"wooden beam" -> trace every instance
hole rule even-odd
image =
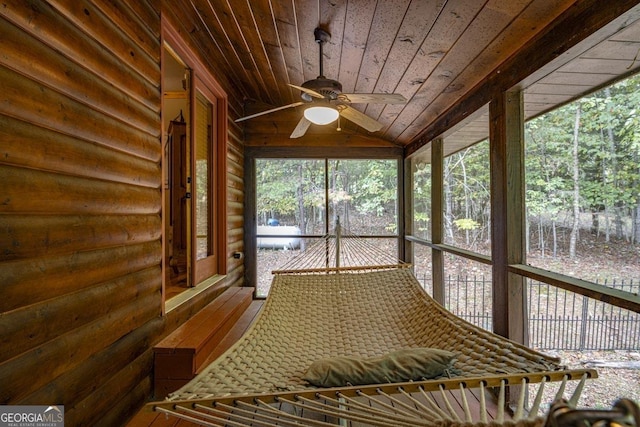
[[[398,234],[405,237],[401,242],[404,253],[401,259],[406,262],[414,264],[414,243],[406,238],[413,235],[413,228],[414,185],[412,169],[412,159],[404,159],[403,177],[404,181],[403,185],[401,187],[404,191],[403,195],[404,199],[403,203],[398,205],[402,207],[402,216],[401,216],[403,223],[403,232]]]
[[[507,298],[507,281],[505,268],[507,264],[506,247],[507,234],[506,201],[507,180],[506,173],[506,156],[505,95],[501,96],[490,103],[490,168],[491,244],[491,251],[493,263],[492,274],[492,308],[493,328],[494,332],[505,337],[509,336],[509,302]]]
[[[524,110],[524,99],[523,92],[518,90],[506,91],[506,135],[507,155],[506,172],[508,186],[506,194],[507,200],[507,264],[524,263],[526,259],[526,229],[525,175]],[[510,323],[509,337],[528,346],[528,309],[525,278],[508,272],[507,281],[509,293],[510,309],[509,315]]]
[[[272,147],[252,146],[246,147],[245,156],[255,158],[324,158],[329,157],[334,158],[375,159],[402,158],[402,148],[398,147],[370,147],[348,146],[337,146],[333,147],[321,146],[306,147],[276,146]]]
[[[3,379],[3,384],[10,384],[11,387],[0,387],[0,400],[3,404],[21,402],[30,394],[46,388],[47,384],[59,380],[59,376],[72,372],[91,362],[95,356],[132,332],[158,317],[160,310],[157,293],[147,293],[136,298],[129,304],[120,307],[92,321],[54,339],[33,348],[11,359],[0,364],[0,375]],[[107,370],[107,365],[103,365],[101,370]],[[85,383],[88,388],[92,385]],[[68,349],[75,349],[71,353]]]
[[[491,176],[491,230],[492,238],[493,320],[494,332],[523,344],[527,344],[528,337],[527,328],[527,310],[524,277],[508,272],[508,264],[523,263],[525,258],[524,231],[525,208],[524,203],[524,111],[522,91],[510,91],[499,94],[490,104],[490,154]]]
[[[32,133],[36,132],[37,128],[56,129],[63,123],[64,134],[88,142],[94,143],[107,148],[111,148],[130,155],[153,162],[159,162],[161,152],[157,134],[137,128],[96,109],[89,108],[83,103],[53,89],[39,83],[31,78],[12,71],[4,66],[0,66],[0,79],[3,83],[2,100],[0,104],[0,115],[18,118],[34,127]],[[118,114],[124,114],[125,105]]]
[[[404,241],[404,235],[406,235],[406,220],[405,222],[406,215],[405,192],[404,190],[406,182],[405,177],[409,175],[405,171],[405,166],[407,163],[401,158],[396,158],[397,172],[397,191],[396,189],[397,201],[396,205],[397,207],[396,217],[398,218],[397,222],[397,231],[398,259],[406,262],[406,257]],[[408,169],[410,170],[410,165]]]
[[[308,147],[379,147],[397,148],[403,150],[399,146],[379,138],[360,134],[352,134],[338,133],[334,131],[327,134],[308,134],[300,138],[290,138],[289,133],[259,134],[245,134],[245,146],[249,147],[253,146],[258,147],[296,147],[300,152]]]
[[[464,249],[454,246],[446,244],[433,244],[432,247],[447,253],[450,253],[470,260],[488,265],[491,265],[492,263],[490,256],[482,254],[469,250]]]
[[[257,232],[256,200],[257,196],[256,191],[256,166],[255,157],[245,151],[244,164],[244,183],[245,187],[244,196],[244,246],[245,250],[244,273],[244,283],[253,286],[257,288],[257,245],[256,230]]]
[[[522,264],[509,266],[510,272],[519,274],[523,276],[549,284],[553,286],[573,292],[629,310],[640,313],[640,296],[635,294],[597,284],[573,277],[567,276],[559,273],[547,271],[533,266]]]
[[[29,122],[0,114],[0,139],[2,143],[2,154],[0,164],[38,170],[54,171],[68,175],[124,183],[144,187],[159,188],[161,184],[158,162],[130,155],[117,149],[117,145],[106,140],[99,144],[91,144],[82,139],[60,133],[53,130],[39,127]]]
[[[431,145],[431,184],[432,189],[431,198],[431,206],[432,224],[431,239],[434,245],[442,244],[443,240],[443,189],[444,169],[443,138],[436,138]],[[433,298],[441,304],[444,304],[444,253],[433,246],[432,251],[432,266]]]

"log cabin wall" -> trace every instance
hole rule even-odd
[[[163,316],[162,278],[161,101],[161,1],[143,0],[129,2],[61,0],[7,0],[0,6],[0,37],[3,46],[0,56],[0,199],[0,404],[64,404],[66,425],[122,425],[151,395],[152,346],[217,296],[225,287],[243,285],[243,263],[231,257],[234,251],[243,251],[243,152],[240,129],[230,119],[228,127],[227,193],[227,275],[224,281]],[[230,97],[230,103],[238,108],[239,102]]]

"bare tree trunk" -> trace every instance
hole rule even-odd
[[[599,211],[597,210],[591,213],[592,217],[591,233],[597,237],[599,236],[599,228],[600,230],[599,221]],[[598,208],[593,208],[596,209]]]
[[[610,216],[609,207],[605,205],[605,241],[608,242],[610,241],[611,230],[610,223]]]
[[[298,164],[298,179],[299,179],[297,191],[298,202],[299,218],[299,222],[298,226],[302,233],[303,234],[307,234],[307,223],[305,214],[304,203],[304,192],[303,185],[304,181],[303,172],[303,168],[302,164]],[[302,239],[303,243],[301,249],[305,250],[304,245],[304,239]]]
[[[552,222],[552,231],[553,239],[552,258],[556,259],[557,255],[557,224],[555,219],[553,219]]]
[[[545,243],[544,228],[542,222],[542,215],[539,215],[538,227],[539,241],[539,247],[541,255],[541,258],[545,258]]]
[[[525,212],[525,254],[529,253],[531,248],[530,245],[530,225],[528,208]]]
[[[632,210],[636,213],[633,215],[632,233],[631,242],[635,244],[640,244],[640,191],[637,191],[635,195],[636,199],[636,207]],[[636,176],[640,176],[640,156],[637,152],[634,156],[634,162],[638,168]],[[631,188],[640,188],[638,180],[633,179]]]
[[[633,229],[631,240],[632,244],[638,244],[640,241],[640,198],[636,207],[635,210],[634,208],[635,213],[633,216],[633,224],[634,222]]]
[[[337,185],[338,187],[338,171],[340,166],[340,162],[341,161],[337,160],[334,167],[333,172],[330,179],[330,195],[332,191],[335,195],[338,190]],[[334,199],[331,204],[329,202],[329,208],[333,203],[333,214],[331,218],[330,217],[331,224],[326,224],[327,229],[331,231],[331,226],[336,223],[337,218],[339,214],[339,201]],[[342,222],[344,227],[345,222]],[[344,221],[344,217],[342,220]]]
[[[470,219],[470,203],[469,190],[467,186],[467,178],[465,165],[463,157],[460,161],[460,165],[462,169],[463,179],[463,185],[465,200],[465,219]],[[468,248],[470,244],[470,240],[469,229],[465,227],[465,242]]]
[[[347,230],[351,230],[350,219],[350,212],[351,202],[349,197],[344,202],[344,219],[341,223],[343,228]],[[350,186],[350,174],[345,174],[344,181],[344,189],[347,194],[349,194]]]
[[[609,144],[609,153],[611,160],[611,165],[613,185],[616,190],[618,189],[618,164],[616,154],[615,139],[613,129],[610,123],[607,126],[607,132]],[[615,231],[618,239],[623,238],[623,225],[621,208],[621,204],[617,199],[613,203]],[[611,98],[610,88],[606,87],[604,91],[607,99]]]
[[[617,201],[614,207],[614,216],[615,234],[618,239],[622,239],[626,237],[624,231],[623,216],[621,202]]]
[[[573,137],[573,215],[573,223],[570,238],[570,245],[569,250],[570,258],[573,259],[576,257],[576,247],[579,229],[579,210],[580,206],[579,201],[579,164],[578,157],[579,135],[581,107],[578,103],[575,119]]]
[[[447,174],[443,181],[443,189],[445,201],[445,212],[443,220],[444,220],[444,231],[446,236],[449,236],[450,242],[454,241],[453,229],[452,224],[452,217],[453,215],[451,188],[450,182],[451,178],[451,174]],[[445,165],[445,170],[448,169]]]

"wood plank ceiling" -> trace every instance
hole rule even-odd
[[[216,72],[232,77],[232,83],[245,102],[244,111],[236,112],[240,116],[300,101],[300,92],[287,84],[299,85],[319,75],[319,50],[314,38],[314,29],[319,26],[329,32],[332,38],[324,47],[324,76],[340,81],[345,93],[400,93],[409,101],[403,105],[357,104],[352,105],[383,124],[381,131],[371,133],[345,120],[340,120],[343,133],[375,136],[400,146],[406,146],[417,139],[431,123],[554,19],[574,4],[574,0],[284,0],[189,0],[185,2],[165,2],[169,12],[190,20],[191,34],[200,46],[206,46],[216,60],[211,62]],[[625,67],[638,51],[640,32],[635,25],[625,33],[591,49],[576,62],[563,58],[564,62],[538,76],[539,81],[529,81],[527,114],[531,116],[585,91],[584,85],[593,87],[630,70]],[[288,137],[302,115],[304,105],[272,113],[246,121],[245,134],[280,133]],[[627,60],[617,68],[597,60],[602,58]],[[563,80],[570,72],[571,82],[582,81],[572,89]],[[328,131],[312,124],[308,134]],[[611,57],[613,52],[619,52],[624,58]],[[577,73],[585,73],[585,78],[576,80]],[[607,74],[599,79],[591,74]]]

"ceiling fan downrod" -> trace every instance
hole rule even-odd
[[[323,70],[323,45],[330,40],[330,34],[323,29],[318,27],[314,31],[315,42],[319,44],[319,70],[320,74],[317,78],[325,78]]]

